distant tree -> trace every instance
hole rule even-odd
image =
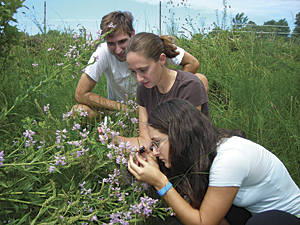
[[[263,26],[264,25],[272,25],[272,26],[276,25],[276,21],[274,20],[269,20],[271,21],[264,22]]]
[[[249,21],[248,24],[256,25],[256,23],[252,21]]]
[[[288,23],[285,18],[284,19],[280,19],[280,20],[276,22],[275,20],[271,20],[266,22],[265,21],[262,27],[261,25],[258,29],[258,31],[262,31],[264,33],[268,33],[277,35],[280,37],[288,37],[290,33],[290,28],[288,24]]]
[[[285,33],[284,35],[283,33],[283,36],[287,36],[289,35],[291,31],[287,21],[286,22],[286,18],[282,19],[281,19],[277,22],[276,23],[277,26],[279,26],[278,28],[278,32]],[[283,27],[280,27],[281,26]]]
[[[257,24],[255,22],[251,21],[248,22],[247,30],[252,30],[250,31],[256,30]]]
[[[246,15],[242,12],[243,13],[239,13],[232,19],[233,27],[235,28],[239,28],[239,30],[242,26],[243,25],[247,24],[248,20],[248,16],[244,16]]]
[[[300,38],[300,13],[299,11],[296,15],[295,22],[294,24],[296,25],[293,31],[293,34],[297,36],[296,37]]]
[[[22,34],[18,29],[16,24],[17,20],[13,17],[14,13],[16,13],[18,8],[22,7],[24,5],[22,5],[25,0],[17,0],[3,1],[1,0],[0,3],[0,74],[1,76],[0,85],[5,77],[2,74],[6,67],[5,66],[8,60],[12,59],[10,53],[12,47],[18,45]]]

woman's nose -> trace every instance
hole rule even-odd
[[[140,75],[139,74],[138,72],[136,75],[136,77],[138,82],[141,83],[144,79],[144,77]]]
[[[153,156],[155,157],[159,156],[160,152],[154,147],[153,148]]]

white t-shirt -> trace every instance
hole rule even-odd
[[[107,83],[108,99],[115,100],[126,101],[126,94],[130,98],[136,91],[137,85],[137,81],[133,73],[129,69],[127,62],[121,62],[117,60],[115,56],[110,53],[107,43],[101,43],[98,47],[89,60],[89,64],[94,63],[86,67],[85,73],[89,76],[95,81],[98,82],[104,72],[107,79]],[[177,66],[181,63],[184,55],[184,51],[182,48],[176,47],[180,54],[174,58],[170,59],[169,58],[169,62]]]
[[[238,137],[232,137],[224,140],[225,141],[217,148],[217,155],[214,160],[210,171],[209,182],[209,186],[224,187],[232,186],[236,187],[240,187],[238,192],[234,200],[233,204],[240,207],[244,207],[253,214],[269,210],[281,210],[296,215],[300,214],[300,191],[298,187],[294,182],[282,162],[273,154],[260,145],[245,139]]]

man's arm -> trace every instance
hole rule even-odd
[[[85,73],[83,73],[75,91],[75,99],[79,104],[86,105],[92,108],[105,108],[113,110],[119,110],[121,106],[123,111],[123,108],[125,111],[126,107],[126,106],[121,104],[117,102],[103,97],[91,92],[92,90],[95,86],[97,82],[95,81],[91,78]]]
[[[180,64],[182,66],[181,70],[189,72],[195,74],[197,71],[200,65],[197,59],[189,53],[185,51],[184,54],[184,55]]]

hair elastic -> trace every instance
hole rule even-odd
[[[158,195],[162,197],[163,196],[165,195],[168,190],[169,192],[169,190],[172,186],[171,182],[168,182],[168,184],[158,191],[157,192]]]

